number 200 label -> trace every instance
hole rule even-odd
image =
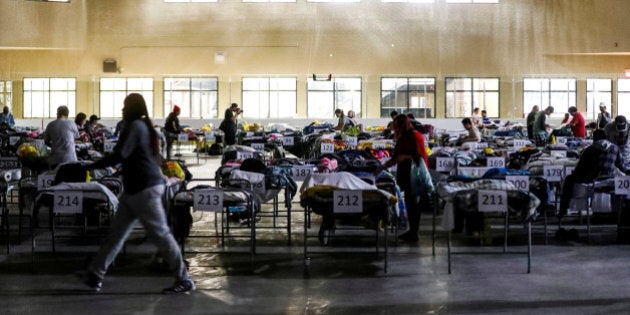
[[[223,192],[216,190],[209,190],[194,190],[194,196],[193,209],[195,210],[217,212],[221,212],[223,205]]]
[[[335,190],[333,193],[333,197],[334,201],[333,210],[334,213],[363,213],[362,204],[363,204],[361,191],[341,190]]]
[[[481,212],[507,212],[507,191],[489,190],[478,190],[478,210]]]
[[[626,195],[630,194],[630,176],[617,176],[619,177],[615,177],[614,181],[615,189],[615,194],[620,195]]]

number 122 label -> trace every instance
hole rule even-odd
[[[481,212],[507,212],[507,191],[489,190],[478,190],[478,210]]]
[[[335,190],[333,193],[333,197],[334,201],[333,210],[334,213],[363,213],[362,203],[363,204],[361,191],[343,190]]]

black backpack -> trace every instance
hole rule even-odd
[[[52,185],[56,185],[62,182],[86,182],[87,176],[87,170],[83,169],[80,163],[69,163],[60,166],[57,172],[54,180]]]
[[[222,155],[223,153],[223,149],[222,145],[218,143],[214,143],[209,147],[207,152],[208,152],[209,155]]]

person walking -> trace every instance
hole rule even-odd
[[[394,120],[393,125],[396,142],[392,158],[374,171],[374,176],[397,163],[396,181],[404,193],[404,199],[407,210],[409,221],[409,230],[398,237],[403,241],[408,242],[416,242],[419,240],[418,235],[421,213],[420,204],[430,204],[430,198],[427,194],[423,196],[418,196],[414,194],[411,185],[411,163],[426,163],[428,170],[428,158],[425,149],[425,141],[423,135],[414,129],[407,115],[398,115]]]
[[[239,108],[237,103],[232,103],[230,107],[225,111],[224,119],[220,125],[219,129],[224,132],[224,145],[232,145],[236,144],[236,135],[238,127],[237,125],[238,117],[243,111]]]
[[[178,245],[168,227],[162,202],[162,196],[165,190],[165,185],[159,165],[161,160],[158,137],[147,111],[145,100],[140,94],[132,93],[124,99],[123,116],[125,127],[113,153],[94,163],[84,167],[85,170],[102,168],[122,162],[122,171],[124,194],[120,197],[118,210],[111,226],[107,240],[101,247],[94,258],[89,264],[83,278],[84,283],[93,290],[100,291],[102,287],[102,282],[108,268],[122,248],[127,238],[138,221],[143,225],[149,238],[155,242],[162,256],[168,263],[176,280],[173,285],[162,290],[163,294],[180,293],[185,293],[195,290],[195,285],[188,272]]]
[[[173,110],[168,116],[165,121],[164,130],[166,141],[166,154],[167,160],[170,160],[172,156],[172,151],[173,143],[177,138],[179,133],[181,133],[181,129],[178,116],[180,115],[181,111],[180,107],[174,104]]]

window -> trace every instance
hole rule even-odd
[[[295,117],[297,108],[296,82],[296,78],[243,78],[242,85],[242,99],[243,117],[248,118],[290,118]]]
[[[499,117],[499,78],[446,78],[446,118],[454,118],[471,117],[473,108],[477,107],[482,110],[486,109],[488,117]]]
[[[244,2],[267,2],[265,3],[272,2],[296,2],[296,0],[241,0]]]
[[[446,0],[447,3],[499,3],[499,0]]]
[[[100,116],[107,118],[121,118],[123,103],[126,96],[131,93],[138,93],[144,96],[149,116],[153,118],[153,79],[149,78],[100,78]]]
[[[218,78],[164,78],[164,118],[172,111],[173,105],[178,105],[181,110],[180,117],[189,118],[218,118]]]
[[[617,98],[617,115],[622,115],[626,117],[630,117],[630,79],[618,79],[617,86],[618,93]],[[608,111],[612,113],[612,109]]]
[[[0,81],[0,110],[1,110],[5,107],[3,106],[8,106],[11,110],[12,108],[12,82],[10,81]]]
[[[360,2],[360,0],[307,0],[307,2],[329,2],[338,3],[355,2]]]
[[[310,78],[307,80],[307,118],[334,118],[334,112],[337,108],[342,109],[346,113],[350,110],[354,110],[356,117],[361,117],[361,78],[332,78],[331,81],[316,81]]]
[[[599,104],[602,102],[606,103],[608,113],[612,112],[611,106],[612,94],[612,81],[608,79],[587,79],[587,96],[586,103],[587,105],[585,118],[595,120],[600,112],[599,108]]]
[[[394,110],[400,113],[412,113],[417,118],[430,118],[434,117],[435,101],[435,78],[381,78],[381,112],[380,116],[385,118],[390,117],[390,112]]]
[[[540,79],[530,78],[523,79],[523,91],[524,95],[523,99],[524,103],[523,108],[525,116],[529,113],[534,105],[539,105],[540,110],[543,110],[550,105],[554,107],[554,112],[550,117],[560,118],[564,117],[564,114],[568,112],[568,107],[572,106],[576,106],[576,79],[550,79],[544,78]]]
[[[217,0],[164,0],[165,3],[202,3],[217,2]]]
[[[70,116],[74,116],[76,107],[76,79],[72,78],[24,78],[24,113],[23,118],[47,118],[56,117],[56,110],[58,106],[65,105],[68,107]]]
[[[409,3],[433,3],[436,1],[434,0],[381,0],[381,2],[392,2]]]

